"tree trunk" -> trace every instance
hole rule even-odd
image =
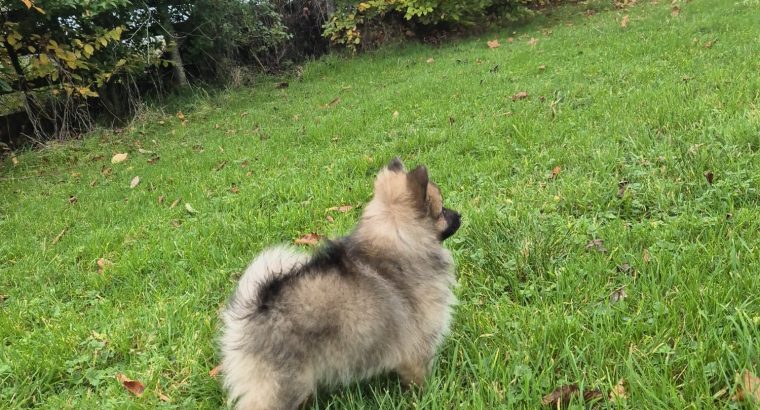
[[[171,58],[175,81],[180,88],[188,87],[189,83],[185,73],[182,57],[180,51],[180,40],[174,30],[169,13],[168,6],[162,10],[162,25],[168,40],[174,43],[174,46],[170,49]]]

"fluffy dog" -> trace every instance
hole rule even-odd
[[[432,365],[433,358],[449,327],[454,296],[451,289],[455,283],[453,257],[441,244],[460,227],[460,214],[444,207],[440,189],[430,180],[424,165],[406,173],[403,163],[397,158],[380,171],[375,182],[373,199],[366,206],[358,225],[350,235],[328,242],[312,257],[289,247],[275,247],[261,253],[246,270],[222,315],[224,325],[221,344],[224,385],[237,409],[254,410],[295,409],[320,386],[344,384],[388,371],[396,371],[404,383],[422,385]]]

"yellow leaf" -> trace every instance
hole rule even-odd
[[[27,49],[30,51],[28,52],[34,53],[36,52],[36,48],[32,46],[28,46]]]
[[[28,9],[32,8],[33,4],[30,0],[22,0],[22,1],[26,6]]]
[[[37,6],[34,6],[34,9],[40,13],[43,14],[45,14],[45,11],[41,8]]]
[[[118,67],[119,67],[123,66],[126,62],[126,60],[125,59],[121,59],[117,61],[115,66]]]
[[[94,48],[89,44],[85,44],[83,48],[83,50],[86,56],[88,57],[92,55],[94,51]]]
[[[83,48],[83,44],[82,41],[78,39],[74,39],[73,42],[76,45],[81,48],[82,46]]]
[[[99,40],[101,45],[103,46],[107,46],[108,43],[106,39],[101,37]]]
[[[366,3],[363,2],[359,4],[357,8],[361,12],[365,11],[365,10],[370,8],[370,5]]]

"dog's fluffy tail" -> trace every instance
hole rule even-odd
[[[292,248],[283,246],[269,249],[261,253],[248,267],[241,278],[233,296],[222,314],[224,329],[221,339],[222,371],[225,386],[229,393],[229,401],[235,401],[237,409],[265,409],[276,408],[275,398],[278,388],[276,378],[270,376],[275,369],[271,369],[246,347],[246,340],[251,334],[249,315],[252,309],[257,309],[259,289],[269,280],[287,274],[306,262],[308,257]]]

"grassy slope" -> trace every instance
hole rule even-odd
[[[216,363],[217,312],[247,262],[265,245],[292,240],[309,230],[335,236],[349,230],[358,215],[355,211],[326,220],[324,208],[367,201],[374,172],[388,159],[399,154],[410,164],[426,163],[452,206],[465,213],[465,226],[449,243],[459,264],[459,304],[451,337],[447,340],[428,390],[404,393],[392,377],[354,386],[317,401],[318,408],[371,408],[536,407],[544,394],[570,381],[607,390],[624,377],[632,408],[726,408],[728,392],[716,400],[711,397],[722,388],[733,388],[735,372],[760,367],[760,208],[760,77],[757,8],[752,2],[691,1],[673,18],[669,4],[643,4],[625,12],[606,10],[584,18],[585,7],[566,7],[525,27],[435,48],[411,45],[349,60],[333,57],[305,66],[302,79],[279,91],[269,83],[208,98],[181,101],[188,123],[183,127],[172,113],[152,115],[121,135],[94,135],[84,140],[20,155],[20,165],[3,164],[0,187],[0,293],[8,296],[0,305],[0,401],[13,407],[76,408],[217,408],[224,400],[217,381],[206,374]],[[140,400],[131,396],[113,379],[118,371],[144,382],[148,390]],[[603,239],[608,253],[588,252],[583,246],[593,238]],[[138,144],[162,157],[154,166],[137,150]],[[609,294],[623,286],[628,298],[610,305]],[[130,152],[128,161],[112,166],[108,160],[116,152]],[[103,256],[113,263],[100,275],[95,262]],[[502,47],[488,50],[485,41],[498,36]],[[511,94],[527,90],[529,99],[512,102]],[[622,200],[617,195],[620,180],[630,181]],[[619,273],[616,266],[628,262],[635,272]],[[702,174],[708,169],[716,175],[711,186]],[[143,178],[138,188],[128,188],[133,176]],[[631,17],[626,30],[618,25],[625,13]],[[171,403],[160,403],[157,390],[171,397]],[[182,206],[186,201],[199,212],[190,215]],[[554,166],[562,167],[555,179],[548,178]],[[334,107],[320,107],[339,96]],[[646,248],[652,261],[642,260]]]

